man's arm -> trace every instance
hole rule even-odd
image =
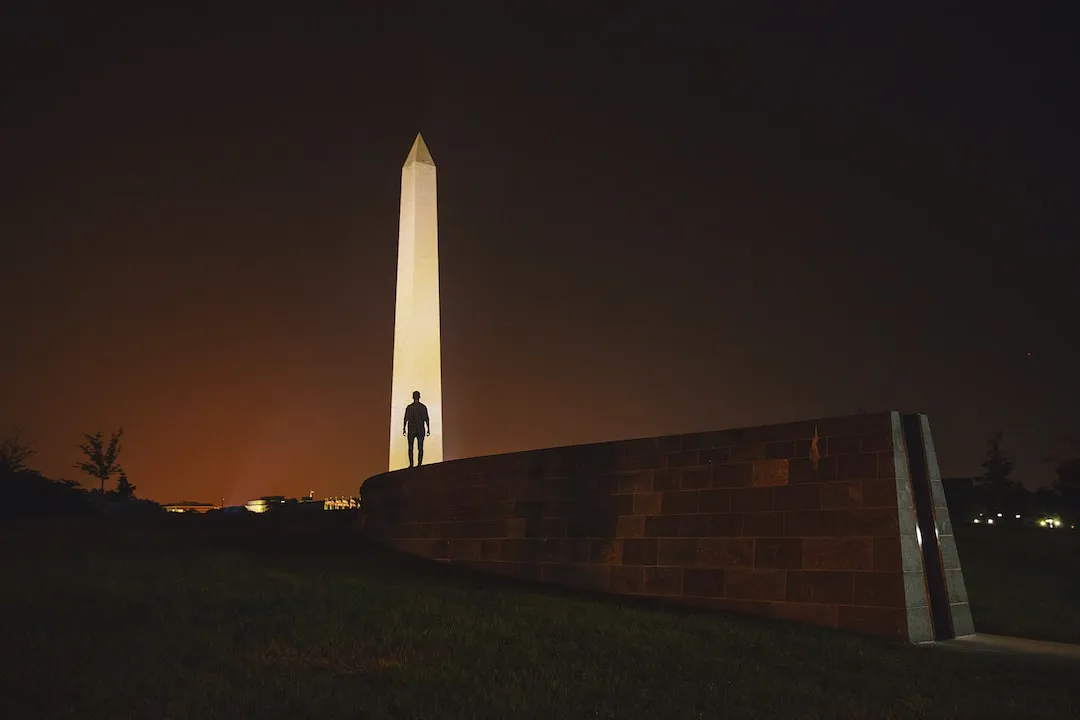
[[[407,428],[409,416],[409,411],[407,407],[404,414],[403,425],[403,435],[407,435]]]
[[[426,434],[430,436],[431,432],[430,417],[425,405],[424,414],[424,421],[426,425],[427,430]]]

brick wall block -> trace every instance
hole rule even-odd
[[[724,597],[724,570],[719,568],[688,567],[684,569],[683,590],[683,596],[703,598],[719,598]]]
[[[787,485],[789,481],[790,466],[788,459],[775,459],[755,462],[752,465],[752,473],[751,484],[756,487],[776,486]]]
[[[644,593],[651,595],[668,595],[675,596],[682,594],[683,568],[679,567],[644,567]]]
[[[874,540],[868,537],[858,538],[829,537],[815,538],[811,537],[804,540],[803,557],[803,567],[808,570],[871,571],[874,567]]]
[[[798,569],[803,567],[803,546],[804,540],[800,538],[756,538],[754,542],[754,552],[753,567],[760,569]]]
[[[837,571],[789,571],[788,576],[786,600],[794,602],[852,604],[854,595],[854,573]]]
[[[700,538],[695,541],[696,549],[696,559],[694,565],[704,567],[739,568],[754,568],[754,538]]]
[[[785,600],[786,571],[780,570],[733,569],[725,569],[725,597],[733,599],[762,600]]]

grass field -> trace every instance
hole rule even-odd
[[[345,527],[313,533],[259,527],[216,528],[170,517],[157,528],[66,524],[0,530],[3,591],[0,600],[0,718],[381,718],[918,718],[1030,717],[1066,717],[1080,714],[1077,668],[1048,661],[900,646],[842,634],[737,617],[665,612],[491,581],[444,567],[433,567],[373,548]],[[1004,612],[1009,604],[996,600],[985,607]],[[983,581],[971,578],[973,595]]]
[[[958,546],[977,631],[1064,642],[1080,643],[1080,532],[1037,529],[1018,529],[968,526],[958,529]]]

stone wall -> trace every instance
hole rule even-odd
[[[369,533],[403,551],[503,575],[625,595],[650,596],[690,605],[756,614],[915,642],[973,632],[963,580],[925,417],[888,412],[761,427],[639,439],[464,459],[371,477],[360,491]],[[928,499],[931,509],[918,515],[916,497]],[[931,533],[932,549],[921,541]]]

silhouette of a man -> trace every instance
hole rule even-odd
[[[420,391],[414,391],[412,395],[413,401],[405,410],[403,429],[403,435],[408,436],[408,456],[410,469],[414,466],[414,460],[413,445],[415,440],[417,448],[417,465],[422,465],[424,449],[424,442],[425,434],[430,436],[430,421],[427,407],[420,402]]]

